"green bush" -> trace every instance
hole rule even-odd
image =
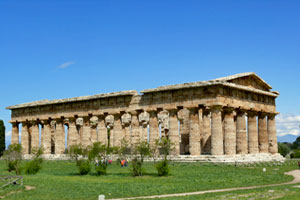
[[[78,160],[77,163],[77,167],[79,171],[79,173],[80,175],[84,175],[88,174],[91,170],[91,165],[89,160]]]
[[[278,151],[281,155],[285,157],[288,153],[289,155],[290,149],[286,144],[282,143],[278,143]]]
[[[97,173],[97,175],[106,175],[107,171],[107,165],[104,163],[100,163],[100,164],[95,166],[95,169]]]
[[[7,164],[7,168],[8,172],[10,172],[16,170],[16,167],[15,167],[17,163],[16,162],[18,161],[8,161]]]
[[[17,176],[21,174],[21,170],[22,152],[22,148],[20,144],[10,144],[8,148],[4,153],[4,158],[6,162],[7,168],[9,172],[11,171],[15,171]]]
[[[142,168],[143,163],[142,160],[135,158],[131,160],[131,166],[130,170],[131,170],[133,176],[142,176],[144,171],[143,166]]]
[[[41,164],[39,160],[33,160],[31,161],[30,161],[26,163],[24,168],[25,172],[25,174],[35,174],[39,172],[41,168],[41,167],[40,163]]]
[[[291,158],[300,158],[300,150],[294,150],[292,154],[291,152],[291,156],[290,154]]]
[[[169,175],[170,169],[168,163],[169,162],[165,159],[161,161],[156,164],[156,168],[159,176],[165,176]]]

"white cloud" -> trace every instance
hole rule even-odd
[[[11,142],[11,138],[12,132],[11,131],[7,131],[5,134],[5,138],[6,148]]]
[[[58,66],[59,69],[63,69],[69,67],[71,65],[75,64],[75,62],[66,62]]]
[[[283,114],[279,114],[276,118],[277,126],[277,135],[280,136],[288,135],[300,136],[300,115]]]

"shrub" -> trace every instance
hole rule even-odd
[[[144,171],[143,166],[142,168],[143,162],[140,160],[142,159],[134,158],[131,161],[131,166],[130,170],[131,170],[133,176],[142,176],[142,175]]]
[[[97,173],[97,175],[106,175],[107,171],[106,168],[107,170],[107,165],[104,163],[100,163],[100,164],[95,166],[95,169]]]
[[[150,153],[150,148],[149,143],[144,141],[145,142],[141,142],[136,146],[135,147],[132,153],[133,153],[133,157],[131,161],[131,165],[130,169],[132,173],[133,176],[142,176],[142,175],[144,172],[143,166],[144,158],[148,156],[150,156],[151,152]]]
[[[292,154],[291,152],[291,156],[290,154],[291,158],[300,158],[300,150],[294,150]]]
[[[35,160],[33,160],[28,162],[25,164],[24,171],[25,169],[25,174],[35,174],[39,172],[41,168],[41,166],[39,162],[40,161]]]
[[[170,169],[168,163],[169,162],[165,159],[161,161],[156,164],[156,168],[159,176],[165,176],[169,175]]]
[[[282,143],[278,143],[278,151],[281,155],[285,157],[288,153],[289,155],[290,149],[286,144]]]
[[[0,157],[2,156],[5,150],[5,128],[3,120],[0,120]]]
[[[78,160],[76,164],[77,164],[77,169],[78,167],[79,173],[80,175],[84,175],[88,174],[91,170],[91,165],[89,160]]]
[[[17,176],[21,174],[21,169],[20,167],[22,159],[22,148],[20,144],[10,144],[8,148],[4,153],[4,158],[6,162],[8,172],[9,171],[15,171]]]

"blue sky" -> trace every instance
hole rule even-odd
[[[300,135],[300,89],[300,0],[280,1],[273,0],[223,1],[177,0],[113,1],[80,1],[72,0],[26,1],[0,0],[0,87],[1,91],[0,106],[0,116],[5,122],[9,136],[11,128],[8,122],[11,111],[5,110],[6,106],[43,99],[53,99],[96,94],[131,89],[139,90],[170,84],[212,79],[237,73],[254,71],[282,94],[277,100],[277,110],[286,116],[280,116],[279,134],[287,134]]]

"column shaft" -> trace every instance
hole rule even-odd
[[[151,111],[150,114],[149,127],[150,125],[149,135],[150,139],[149,142],[151,146],[154,146],[156,142],[159,138],[159,127],[157,118],[156,111]]]
[[[258,136],[257,121],[256,116],[257,114],[253,112],[248,112],[248,141],[249,153],[251,154],[255,154],[259,153],[258,142]]]
[[[212,108],[212,123],[211,142],[211,154],[214,155],[222,155],[224,154],[223,143],[223,133],[222,122],[221,107],[217,106]]]
[[[211,152],[211,118],[210,111],[208,110],[204,110],[203,113],[203,122],[202,139],[202,143],[201,148],[202,146],[202,152],[206,154],[210,154]]]
[[[39,126],[37,122],[36,121],[32,122],[31,131],[31,153],[33,149],[37,150],[38,147],[39,149]]]
[[[238,111],[237,114],[237,125],[236,123],[237,128],[236,132],[237,150],[237,154],[247,154],[248,152],[247,138],[246,123],[245,112],[243,111]]]
[[[89,122],[89,117],[84,117],[83,120],[84,118],[84,122],[82,127],[81,144],[84,146],[82,147],[86,147],[89,146],[91,143],[91,128]]]
[[[189,149],[190,155],[200,155],[201,153],[200,135],[199,129],[199,125],[198,110],[197,108],[194,108],[190,109],[190,118],[189,116],[190,122],[190,126],[189,143]]]
[[[229,108],[228,107],[225,111],[224,122],[224,150],[226,155],[235,155],[236,153],[236,132],[234,122],[234,116],[233,109]]]
[[[29,154],[29,139],[28,124],[26,123],[22,123],[21,136],[21,143],[23,154]]]
[[[108,143],[108,132],[107,127],[106,127],[104,118],[102,117],[103,118],[99,118],[98,127],[98,141],[102,143],[100,144],[103,144],[107,145]]]
[[[138,116],[136,112],[133,112],[132,115],[131,130],[132,136],[131,134],[132,140],[131,138],[132,144],[133,145],[137,145],[140,141],[140,132],[139,123]]]
[[[169,110],[170,116],[169,120],[170,118],[169,136],[170,142],[174,144],[174,153],[175,155],[179,155],[180,153],[179,133],[178,121],[177,114],[177,110]]]
[[[67,145],[69,149],[71,145],[79,144],[79,133],[76,126],[75,120],[76,119],[73,118],[69,119],[69,123],[68,138]]]
[[[114,126],[113,131],[114,129],[114,138],[113,136],[114,141],[114,143],[113,141],[115,147],[119,147],[121,146],[122,138],[122,127],[120,115],[115,115],[115,119]]]
[[[11,144],[19,144],[19,124],[17,123],[12,123],[12,133],[11,140]]]
[[[45,154],[51,154],[51,132],[50,125],[48,121],[44,121],[42,135],[42,145],[44,153]]]
[[[268,153],[268,135],[267,130],[266,115],[264,114],[259,114],[258,119],[258,131],[259,147],[260,153]]]
[[[267,127],[268,133],[269,149],[269,153],[276,154],[274,153],[278,153],[277,139],[276,130],[275,114],[271,115],[268,115],[268,123]]]
[[[64,154],[65,150],[65,135],[64,126],[61,120],[57,120],[56,122],[55,137],[55,154]]]

